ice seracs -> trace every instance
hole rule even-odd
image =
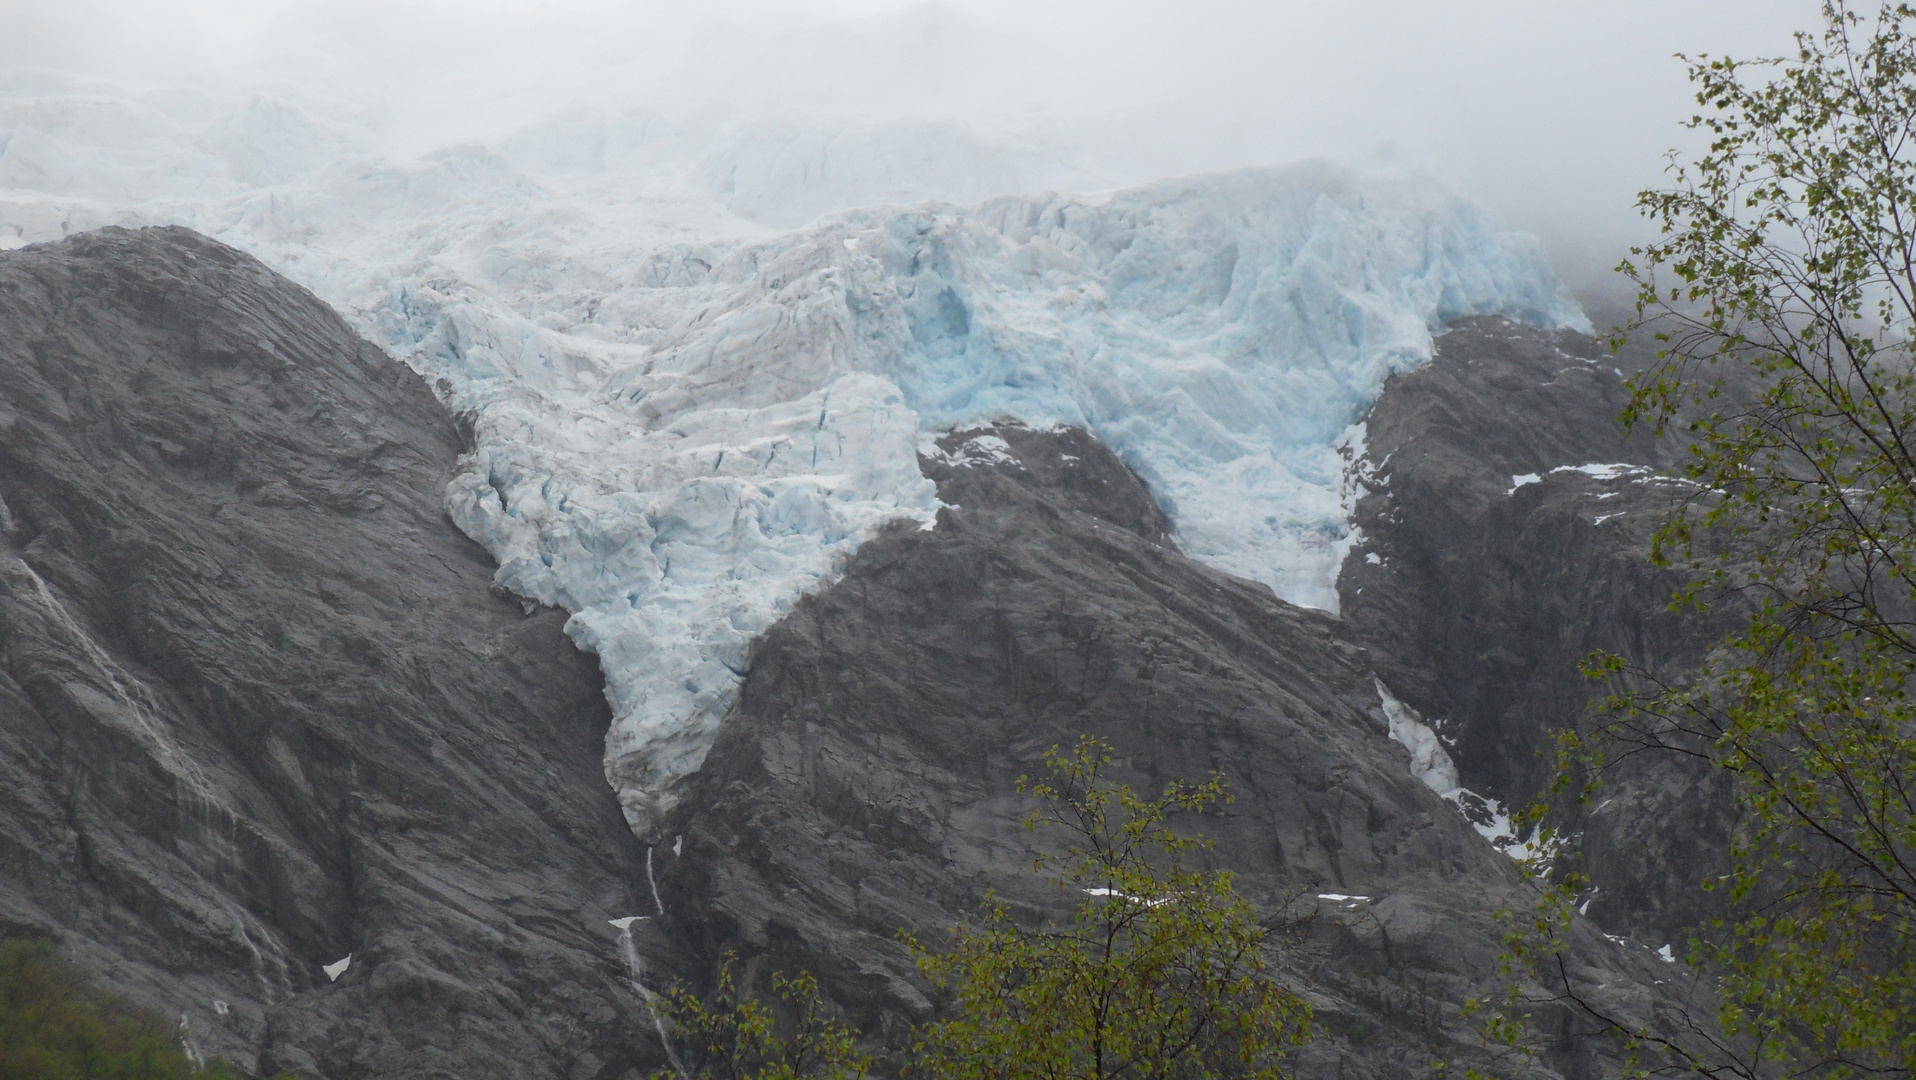
[[[1535,250],[1487,231],[1465,204],[1412,180],[1367,181],[1325,166],[1180,180],[1095,198],[1048,196],[852,213],[718,257],[703,248],[657,249],[596,310],[647,311],[656,321],[642,349],[609,349],[497,315],[490,324],[422,288],[386,310],[390,338],[474,410],[480,442],[449,498],[456,521],[500,558],[502,585],[575,612],[569,632],[603,660],[618,721],[608,743],[608,769],[641,833],[671,807],[673,782],[698,765],[737,684],[748,643],[886,521],[931,521],[937,501],[914,464],[920,433],[1004,418],[1086,426],[1138,471],[1168,513],[1187,552],[1304,604],[1334,607],[1334,574],[1349,546],[1340,444],[1362,436],[1352,424],[1389,375],[1427,360],[1433,327],[1453,316],[1494,309],[1543,322],[1574,321]],[[575,386],[502,379],[499,343],[509,339],[551,369],[569,353],[593,358],[564,365]]]
[[[25,243],[100,223],[181,222],[248,250],[315,290],[429,379],[471,421],[476,446],[447,491],[453,519],[499,560],[499,584],[569,612],[572,639],[600,657],[614,714],[605,767],[635,829],[655,841],[679,780],[699,765],[736,693],[750,642],[888,522],[932,523],[939,505],[915,458],[924,433],[1003,419],[1086,426],[1143,476],[1189,554],[1308,605],[1335,609],[1335,573],[1352,544],[1345,470],[1362,457],[1360,416],[1388,376],[1424,363],[1444,321],[1496,312],[1538,324],[1585,326],[1532,241],[1496,232],[1470,204],[1419,176],[1362,176],[1323,163],[1174,179],[1094,196],[1047,194],[848,209],[783,232],[740,216],[791,223],[860,195],[908,200],[980,172],[988,139],[920,178],[898,169],[872,187],[860,163],[912,161],[923,128],[873,128],[820,150],[802,134],[738,132],[732,171],[711,172],[711,147],[625,174],[605,165],[619,143],[603,128],[523,134],[503,150],[460,146],[405,164],[380,159],[369,138],[268,99],[168,113],[163,102],[43,92],[0,100],[0,238]],[[849,170],[780,203],[781,175],[815,159]]]

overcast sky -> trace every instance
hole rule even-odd
[[[494,140],[552,110],[579,103],[666,108],[729,118],[797,111],[960,120],[987,129],[1043,121],[1086,131],[1120,181],[1319,156],[1355,165],[1424,168],[1481,202],[1503,225],[1542,233],[1567,276],[1610,261],[1636,230],[1632,193],[1660,179],[1663,151],[1686,141],[1677,123],[1695,109],[1676,52],[1746,55],[1782,53],[1818,16],[1815,0],[958,0],[906,4],[879,0],[457,0],[0,0],[0,63],[150,82],[250,83],[365,110],[395,153],[414,153],[461,140]]]

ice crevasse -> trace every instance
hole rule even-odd
[[[855,547],[891,521],[931,524],[940,505],[916,458],[928,434],[999,418],[1086,426],[1143,476],[1189,555],[1269,586],[1288,601],[1334,609],[1336,571],[1351,542],[1343,473],[1363,434],[1355,423],[1389,376],[1425,361],[1444,322],[1494,312],[1540,325],[1584,325],[1531,239],[1496,232],[1470,204],[1419,176],[1363,176],[1321,163],[1169,180],[1095,196],[1036,195],[846,210],[784,232],[742,218],[741,197],[766,220],[790,220],[870,195],[840,182],[948,139],[943,129],[858,139],[857,169],[815,168],[802,140],[747,131],[688,166],[646,141],[626,154],[653,171],[628,174],[546,145],[565,132],[544,126],[543,156],[463,146],[397,165],[368,150],[357,135],[265,98],[226,113],[209,101],[44,90],[0,80],[0,248],[106,224],[184,223],[251,252],[326,298],[473,419],[476,446],[447,490],[453,518],[498,559],[501,585],[572,613],[567,632],[601,661],[615,718],[606,745],[606,773],[638,832],[653,833],[735,697],[753,638],[838,572]],[[983,145],[952,168],[972,177]]]
[[[992,419],[1083,425],[1120,453],[1162,502],[1186,552],[1309,606],[1335,607],[1334,576],[1350,541],[1343,471],[1361,431],[1352,426],[1388,376],[1428,359],[1434,329],[1461,315],[1496,312],[1543,325],[1581,325],[1533,241],[1490,231],[1470,205],[1419,179],[1366,177],[1312,165],[1166,181],[1095,198],[1050,195],[847,212],[784,236],[727,245],[664,245],[536,320],[420,281],[405,284],[377,316],[386,339],[477,419],[477,448],[448,490],[453,518],[498,558],[501,585],[572,612],[567,632],[601,659],[615,716],[606,769],[636,830],[648,834],[674,802],[674,784],[699,765],[740,685],[750,640],[833,575],[860,542],[901,517],[930,526],[939,504],[915,457],[923,434]],[[619,326],[654,328],[636,343]]]

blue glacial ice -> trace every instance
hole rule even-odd
[[[1086,425],[1138,471],[1168,513],[1184,551],[1303,604],[1334,609],[1336,571],[1350,545],[1346,462],[1361,446],[1360,415],[1390,375],[1424,363],[1444,322],[1494,312],[1541,325],[1585,326],[1532,240],[1494,231],[1472,205],[1418,176],[1361,176],[1322,163],[1168,180],[1095,196],[1028,195],[845,209],[784,232],[763,221],[800,218],[871,194],[870,162],[903,161],[940,130],[900,128],[813,140],[751,127],[681,152],[680,164],[626,148],[649,172],[618,171],[618,143],[599,120],[522,136],[502,154],[470,146],[395,165],[343,130],[271,101],[180,109],[101,96],[6,95],[0,85],[0,241],[26,242],[105,222],[184,222],[250,251],[316,290],[473,416],[477,445],[447,490],[452,517],[498,559],[501,585],[572,613],[567,633],[600,657],[614,714],[605,767],[635,829],[649,834],[704,754],[735,695],[753,638],[840,571],[847,555],[889,521],[932,522],[939,504],[915,457],[926,434],[997,418]],[[770,211],[779,176],[815,149],[845,167]],[[891,198],[939,184],[894,170],[878,186]],[[948,172],[977,175],[989,140],[966,143]]]
[[[1579,324],[1534,245],[1489,231],[1469,205],[1415,179],[1364,179],[1316,165],[1163,182],[1102,197],[1006,197],[975,205],[856,211],[718,255],[699,244],[660,249],[597,303],[594,324],[642,310],[662,334],[602,366],[587,389],[535,393],[506,369],[557,365],[565,344],[517,326],[467,324],[451,299],[414,293],[387,312],[386,339],[459,388],[455,396],[480,417],[480,447],[450,490],[454,518],[499,558],[506,587],[574,612],[569,632],[603,660],[618,723],[608,745],[608,768],[641,830],[669,803],[671,782],[697,766],[733,696],[750,642],[883,523],[903,517],[929,523],[938,505],[913,456],[921,433],[1002,417],[1088,426],[1140,473],[1168,513],[1187,552],[1303,604],[1334,608],[1336,571],[1351,542],[1343,479],[1359,416],[1387,377],[1428,359],[1434,330],[1455,316],[1495,311],[1542,324]]]

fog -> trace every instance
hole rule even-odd
[[[194,4],[91,0],[0,0],[0,67],[161,86],[270,92],[375,133],[387,152],[404,156],[459,142],[499,143],[524,125],[577,106],[651,109],[708,125],[777,116],[947,121],[986,137],[1035,139],[1071,163],[1074,182],[1094,188],[1235,166],[1321,157],[1363,168],[1424,169],[1479,202],[1501,226],[1541,234],[1565,278],[1587,294],[1642,227],[1631,205],[1635,191],[1660,182],[1666,150],[1690,143],[1679,123],[1695,109],[1677,54],[1776,55],[1818,17],[1811,0],[1446,0],[1381,0],[1147,3],[1142,0],[967,0],[906,4],[864,0],[737,0],[680,4],[569,0],[211,0]]]

